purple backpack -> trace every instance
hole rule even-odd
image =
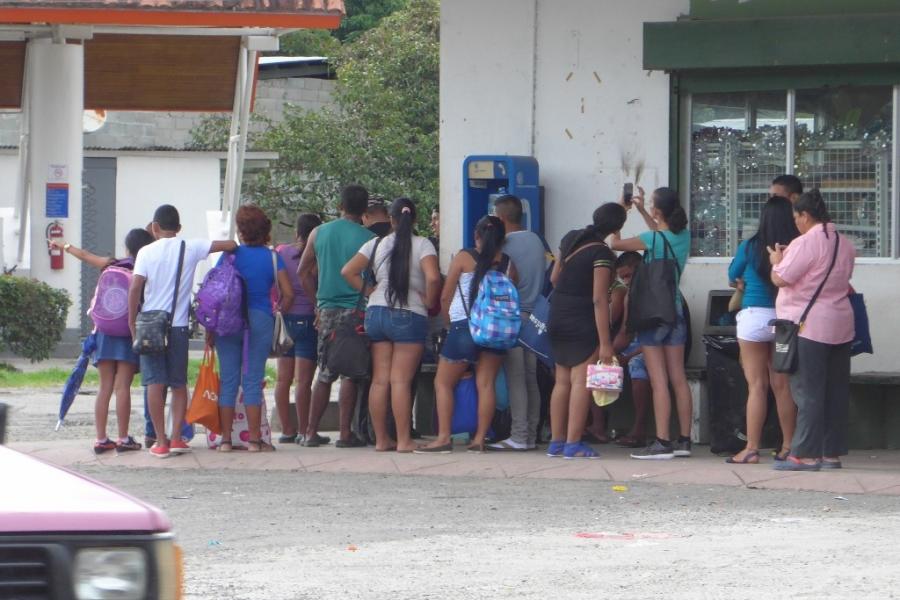
[[[228,252],[219,264],[207,273],[195,297],[194,308],[198,323],[208,330],[219,336],[233,335],[242,331],[245,327],[245,288],[243,279],[234,265],[235,255]]]
[[[95,325],[97,331],[112,336],[131,337],[128,319],[128,297],[129,289],[133,276],[131,261],[118,261],[103,269],[100,275],[88,313]]]

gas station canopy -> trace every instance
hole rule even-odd
[[[229,112],[234,108],[234,85],[238,72],[242,35],[273,36],[297,28],[337,28],[344,13],[344,0],[0,0],[0,108],[20,108],[25,67],[26,39],[45,32],[47,36],[66,28],[90,27],[90,34],[82,37],[84,46],[84,105],[85,109]]]

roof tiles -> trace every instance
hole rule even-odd
[[[302,13],[313,13],[344,14],[344,0],[0,0],[0,8],[21,8],[38,9],[42,8],[69,9],[111,8],[122,9],[144,9],[149,10],[170,9],[190,11],[210,11]]]

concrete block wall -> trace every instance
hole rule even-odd
[[[209,113],[110,111],[105,125],[99,131],[84,134],[84,147],[112,149],[134,148],[138,149],[157,148],[185,149],[191,142],[191,130],[198,125]],[[284,118],[284,104],[316,111],[325,109],[333,106],[334,81],[307,78],[261,80],[258,84],[254,112],[264,116],[279,124]],[[18,146],[20,114],[16,112],[1,112],[0,117],[0,146]],[[263,126],[257,123],[257,130]]]

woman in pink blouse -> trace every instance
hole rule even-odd
[[[850,363],[850,345],[854,337],[854,319],[848,296],[855,257],[853,243],[837,232],[820,192],[813,190],[802,195],[794,205],[794,220],[801,234],[786,247],[779,245],[769,249],[772,266],[772,282],[780,288],[776,301],[776,317],[798,322],[818,287],[827,276],[826,283],[810,311],[799,333],[797,372],[791,375],[791,390],[798,409],[797,425],[790,454],[785,461],[775,463],[775,469],[797,471],[841,468],[840,456],[847,454],[846,435],[848,416]],[[833,258],[834,268],[827,274]]]

